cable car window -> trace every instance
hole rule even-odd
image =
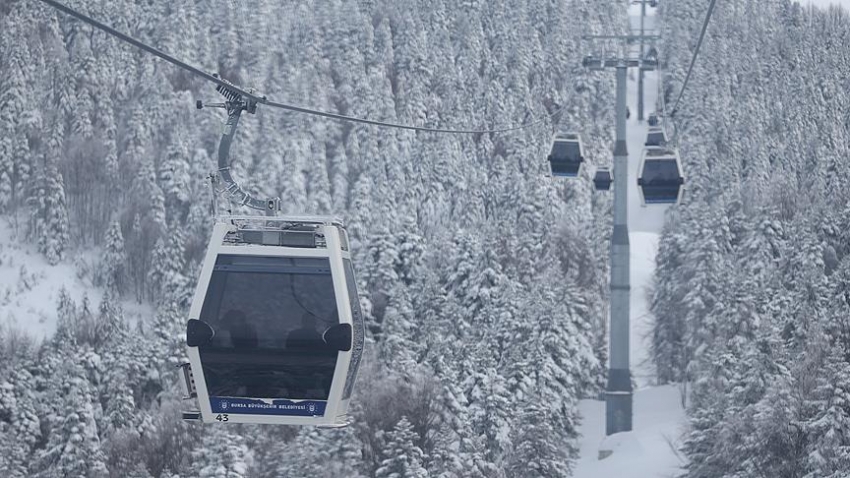
[[[651,183],[659,181],[678,181],[678,171],[674,161],[671,165],[671,160],[649,160],[644,163],[643,178],[644,183]]]
[[[328,258],[294,258],[220,255],[216,262],[199,319],[210,325],[215,333],[210,343],[198,347],[210,396],[303,399],[327,399],[332,381],[338,352],[327,348],[322,339],[323,332],[338,322],[330,265]]]
[[[580,154],[579,144],[575,141],[567,141],[559,140],[554,143],[552,155],[555,160],[563,160],[567,159],[572,160],[577,160]]]
[[[659,145],[663,143],[665,141],[664,134],[660,132],[652,132],[654,133],[649,133],[647,143],[650,144],[655,145]]]
[[[347,375],[342,398],[344,400],[349,399],[352,393],[356,377],[362,356],[364,347],[365,335],[365,326],[360,306],[359,296],[357,291],[352,264],[349,259],[343,259],[345,273],[345,277],[349,298],[352,317],[352,327],[353,337],[352,356]]]

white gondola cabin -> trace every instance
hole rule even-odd
[[[555,135],[552,148],[548,158],[553,176],[577,177],[583,159],[583,149],[580,137],[577,133],[559,133]]]
[[[650,126],[648,130],[645,146],[650,147],[661,147],[666,145],[668,140],[664,129],[660,126]]]
[[[674,204],[680,202],[683,192],[685,179],[682,173],[681,162],[677,151],[665,148],[652,147],[644,149],[639,170],[638,184],[643,207],[649,204]]]
[[[363,350],[365,332],[345,228],[340,221],[330,217],[228,217],[215,225],[190,310],[187,328],[188,363],[183,366],[186,397],[197,397],[200,411],[184,414],[184,418],[213,422],[301,425],[344,426],[349,423],[347,411]]]

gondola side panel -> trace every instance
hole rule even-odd
[[[343,257],[343,261],[346,269],[346,285],[347,285],[353,323],[352,350],[352,359],[349,365],[349,372],[347,377],[343,394],[343,400],[349,400],[352,395],[360,365],[365,351],[365,323],[360,303],[359,295],[356,285],[356,277],[351,259],[347,257]]]
[[[223,240],[227,233],[236,227],[226,223],[217,223],[214,227],[193,298],[189,313],[189,319],[200,319],[200,315],[206,296],[212,274]],[[205,379],[201,362],[199,347],[187,347],[187,352],[195,382],[197,393],[197,398],[203,422],[210,422],[214,420],[211,408]]]
[[[323,227],[330,258],[331,271],[334,283],[334,289],[339,321],[340,324],[347,324],[353,327],[353,324],[342,256],[341,241],[338,230],[335,226],[327,225]],[[325,414],[336,419],[347,414],[347,403],[343,403],[343,394],[350,364],[352,357],[352,350],[339,352],[332,385],[328,402],[328,409]]]

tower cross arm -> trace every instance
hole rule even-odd
[[[660,35],[636,35],[630,34],[628,35],[584,35],[581,37],[585,40],[612,40],[633,41],[646,40],[653,41],[662,39]]]

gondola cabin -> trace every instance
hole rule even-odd
[[[186,333],[189,363],[182,365],[186,398],[197,398],[200,410],[184,414],[184,418],[212,422],[338,426],[348,425],[347,411],[363,350],[364,326],[346,232],[340,221],[329,217],[232,217],[215,225],[191,306]]]
[[[555,136],[550,154],[548,158],[553,176],[577,177],[583,159],[583,150],[581,140],[579,135],[575,133],[560,133]]]
[[[594,185],[596,190],[601,191],[609,191],[612,181],[612,177],[609,168],[599,168],[596,172],[593,179]]]
[[[640,70],[645,71],[655,71],[658,67],[658,63],[657,59],[651,58],[645,58],[640,64]]]
[[[651,147],[661,147],[666,145],[667,141],[667,137],[665,132],[663,128],[659,126],[650,126],[648,130],[647,138],[644,146]]]
[[[639,168],[638,184],[643,207],[649,204],[672,204],[680,202],[684,188],[684,177],[682,173],[681,161],[677,152],[672,149],[653,147],[644,150]]]
[[[655,113],[651,113],[648,117],[647,122],[649,126],[659,126],[660,122],[657,114]]]
[[[583,58],[582,62],[582,66],[586,67],[593,71],[599,71],[604,70],[604,66],[601,57],[591,56],[593,55],[588,55]]]
[[[658,55],[657,51],[653,46],[649,51],[640,63],[640,70],[645,71],[652,71],[658,68]]]

